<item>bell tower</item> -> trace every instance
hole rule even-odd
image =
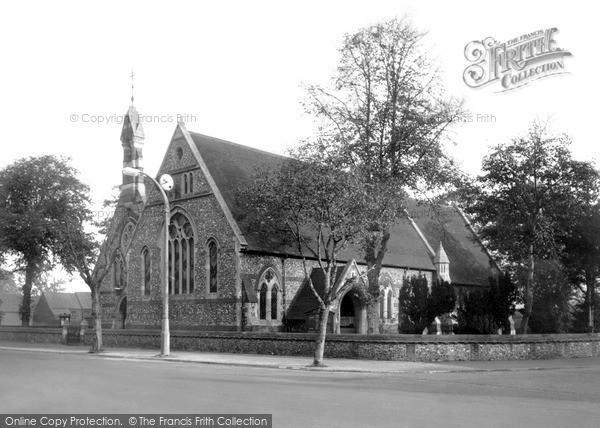
[[[123,168],[130,167],[143,171],[143,157],[142,152],[145,136],[139,114],[133,105],[133,95],[132,98],[132,103],[124,117],[122,132],[120,138],[123,150]],[[139,202],[145,202],[146,198],[143,176],[138,176],[134,177],[123,175],[120,194],[119,203],[129,206]]]
[[[131,78],[131,104],[124,118],[122,131],[120,139],[122,144],[123,152],[123,168],[130,167],[143,171],[143,157],[142,152],[145,136],[139,114],[134,106],[134,86],[133,82],[134,74],[132,69]],[[123,174],[120,192],[119,204],[129,207],[136,203],[140,202],[145,203],[146,199],[145,188],[142,175],[134,177]]]

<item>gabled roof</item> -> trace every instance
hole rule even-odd
[[[242,302],[246,303],[258,303],[258,299],[255,292],[252,287],[250,281],[246,280],[248,279],[243,279],[242,282]]]
[[[308,279],[304,279],[300,290],[290,305],[287,316],[288,320],[304,320],[307,314],[314,311],[319,308],[319,303],[310,286]],[[363,276],[359,276],[360,272],[356,263],[353,259],[343,265],[339,265],[333,270],[332,275],[334,275],[335,281],[334,287],[340,287],[347,278],[357,276],[350,290],[361,290],[366,291],[367,285]],[[326,277],[323,269],[317,267],[312,269],[310,277],[316,292],[322,299],[325,294]]]
[[[433,260],[435,254],[433,248],[442,243],[450,263],[450,270],[453,283],[460,285],[486,285],[491,272],[488,268],[493,261],[472,230],[460,211],[450,206],[441,207],[441,216],[424,206],[419,206],[416,201],[410,199],[408,210],[410,217],[400,220],[394,227],[387,246],[388,250],[383,261],[383,266],[410,268],[416,270],[426,270],[435,271]],[[237,202],[237,194],[242,187],[251,181],[257,169],[264,168],[277,169],[290,158],[196,133],[190,132],[190,136],[241,233],[247,244],[245,250],[267,254],[279,254],[289,256],[298,256],[295,246],[286,246],[267,231],[259,230],[251,226]],[[354,259],[362,263],[364,259],[362,252],[357,246],[351,246],[339,256],[340,261],[348,261]]]
[[[287,246],[275,239],[269,234],[251,227],[237,202],[237,193],[245,184],[250,182],[258,168],[278,168],[290,158],[196,133],[189,132],[199,152],[247,242],[246,250],[264,253],[276,253],[294,256],[298,255],[294,246]],[[399,221],[395,227],[388,245],[388,251],[383,261],[384,265],[426,270],[436,270],[426,247],[408,220]],[[352,246],[340,254],[340,261],[355,259],[360,261],[364,258],[359,248]]]
[[[91,309],[92,307],[91,292],[75,292],[75,294],[80,304],[81,308],[85,310],[87,309]]]
[[[487,285],[489,276],[498,272],[498,268],[463,216],[462,212],[456,206],[442,205],[434,207],[427,205],[419,204],[415,201],[411,201],[407,210],[428,242],[432,244],[439,243],[445,252],[449,261],[450,275],[452,279],[452,284],[459,285]]]
[[[56,315],[70,312],[70,310],[84,310],[91,309],[91,293],[88,292],[72,293],[44,292],[43,295],[45,298],[51,311]]]
[[[287,316],[288,320],[304,320],[307,313],[313,311],[319,307],[319,303],[310,287],[308,279],[305,279],[301,287],[294,300],[290,305]],[[324,297],[325,283],[325,272],[319,268],[314,268],[310,275],[315,290],[322,299]],[[333,274],[339,280],[346,266],[337,266]]]
[[[9,313],[18,313],[19,309],[22,299],[22,295],[20,294],[4,293],[0,293],[0,312]]]

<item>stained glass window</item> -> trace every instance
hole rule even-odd
[[[217,293],[218,265],[218,249],[215,241],[211,240],[208,245],[209,259],[209,293]]]
[[[194,260],[194,246],[193,229],[188,219],[182,213],[175,213],[171,218],[171,223],[169,227],[170,244],[169,249],[169,294],[188,294],[193,292]]]
[[[267,302],[267,284],[263,282],[261,286],[259,295],[260,305],[259,311],[260,317],[260,319],[265,319],[267,318],[266,314]]]
[[[278,277],[272,268],[268,268],[262,275],[258,283],[260,284],[259,293],[259,301],[260,319],[268,319],[275,320],[280,319],[281,313],[279,309],[280,299],[280,287]]]
[[[276,284],[272,286],[271,291],[271,319],[277,319],[278,311],[278,289]]]
[[[143,277],[143,285],[144,295],[150,295],[151,268],[151,264],[150,253],[148,248],[144,248],[142,255]]]

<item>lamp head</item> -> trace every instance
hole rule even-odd
[[[123,167],[122,173],[125,175],[135,177],[141,174],[141,171],[135,168],[131,167],[125,167],[124,169]]]

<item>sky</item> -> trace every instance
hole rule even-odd
[[[463,99],[474,120],[460,124],[452,130],[454,145],[448,148],[466,171],[477,175],[482,159],[491,146],[521,135],[535,119],[550,120],[552,130],[572,135],[574,157],[584,160],[598,159],[600,151],[596,129],[600,90],[596,73],[600,65],[593,35],[597,17],[591,2],[513,1],[496,2],[396,1],[247,1],[91,2],[71,1],[35,1],[3,2],[0,6],[0,169],[19,158],[47,154],[68,155],[91,190],[94,203],[99,205],[121,181],[122,151],[120,140],[121,120],[130,103],[132,69],[136,109],[148,119],[143,124],[146,136],[144,151],[145,171],[156,173],[179,118],[189,130],[280,154],[311,131],[312,123],[300,104],[306,96],[303,84],[326,84],[334,71],[343,34],[394,17],[408,17],[416,28],[428,32],[426,42],[430,57],[439,64],[447,94]],[[480,88],[468,87],[462,74],[471,63],[465,57],[465,45],[491,37],[502,43],[548,28],[557,28],[554,45],[573,54],[564,58],[565,73],[537,80],[520,88],[503,92],[499,81]]]

